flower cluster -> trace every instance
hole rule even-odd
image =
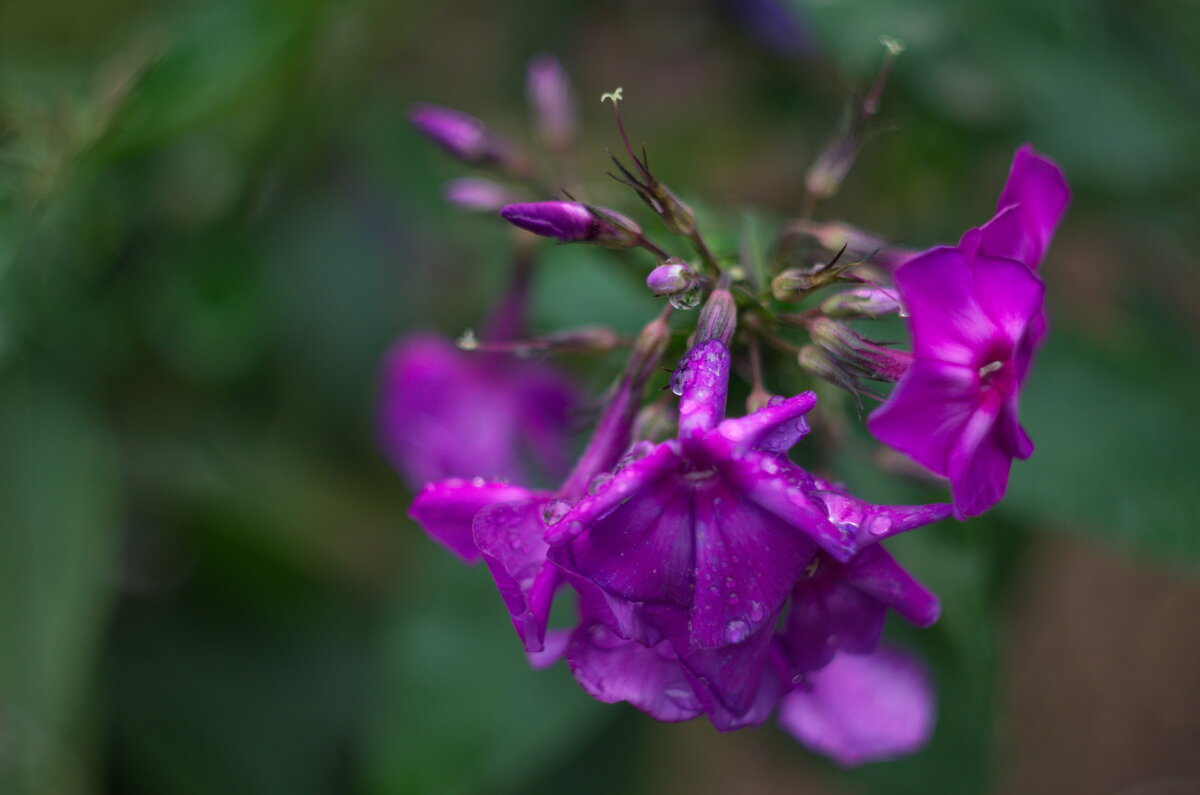
[[[836,169],[819,160],[801,217],[781,230],[770,284],[758,284],[755,270],[710,248],[691,209],[633,152],[617,109],[617,124],[632,166],[615,161],[622,181],[696,254],[690,262],[655,243],[626,215],[573,200],[510,201],[540,187],[524,168],[530,159],[471,117],[422,105],[413,123],[465,163],[491,169],[516,185],[462,179],[446,195],[464,207],[489,207],[519,229],[557,240],[649,252],[648,289],[670,301],[631,343],[626,367],[605,397],[587,446],[566,474],[564,431],[573,394],[546,364],[512,359],[510,353],[610,349],[621,339],[594,329],[521,339],[519,290],[502,301],[487,341],[467,339],[464,352],[428,336],[405,342],[389,358],[382,409],[384,443],[402,474],[424,484],[409,511],[429,535],[466,562],[485,561],[531,663],[538,668],[564,659],[583,690],[603,702],[625,701],[663,722],[706,716],[721,731],[760,724],[772,716],[801,743],[848,766],[919,750],[932,734],[935,710],[931,680],[915,656],[880,642],[888,610],[919,628],[935,623],[941,606],[883,547],[887,538],[950,518],[978,515],[1002,499],[1012,458],[1027,458],[1033,447],[1017,418],[1018,395],[1047,327],[1037,269],[1070,196],[1055,164],[1027,147],[1018,150],[995,217],[951,246],[915,254],[842,222],[814,220],[816,204],[846,175],[899,47],[889,40],[884,66],[854,124],[827,149],[842,153]],[[804,469],[788,455],[809,433],[817,394],[775,395],[768,389],[767,355],[800,376],[832,381],[860,405],[864,395],[882,401],[866,422],[875,437],[950,481],[951,503],[882,506],[860,498],[820,468]],[[538,133],[547,151],[561,156],[574,142],[574,103],[561,66],[543,55],[530,69],[530,94]],[[895,313],[908,317],[911,351],[877,342],[853,326]],[[750,391],[744,415],[727,417],[731,376],[746,373]],[[646,399],[662,359],[679,356],[668,385],[674,397]],[[554,488],[538,489],[521,463],[539,460],[543,474],[565,473]],[[571,626],[549,627],[553,602],[566,597],[575,605]],[[531,271],[523,266],[513,284],[526,285]],[[896,385],[887,396],[865,382]]]

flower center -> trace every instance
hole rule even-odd
[[[1003,367],[1003,362],[999,361],[993,361],[980,368],[979,375],[981,379],[986,379],[989,374],[999,370]]]

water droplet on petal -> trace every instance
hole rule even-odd
[[[892,528],[892,522],[890,518],[880,515],[869,518],[866,528],[871,535],[878,537],[887,535]]]
[[[553,525],[560,521],[569,511],[571,507],[569,503],[563,500],[553,500],[545,505],[542,510],[542,516],[543,522],[547,525]]]
[[[735,592],[729,594],[726,599],[726,601],[729,606],[733,606],[737,605],[740,599],[739,595]]]
[[[726,625],[724,635],[726,642],[732,644],[739,643],[746,639],[750,633],[750,625],[745,621],[738,619],[731,621]]]
[[[702,287],[698,284],[692,288],[669,295],[669,300],[672,306],[676,309],[685,311],[694,309],[700,304],[703,293]]]
[[[588,494],[595,494],[613,479],[613,474],[606,472],[601,472],[592,478],[588,485],[587,490]]]
[[[761,621],[765,616],[765,610],[763,604],[757,601],[752,601],[750,604],[750,611],[749,616],[752,621],[757,622]]]
[[[631,464],[648,456],[656,447],[655,443],[647,440],[643,440],[634,444],[616,466],[615,472],[619,472]]]

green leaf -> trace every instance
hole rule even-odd
[[[1046,349],[1022,397],[1021,420],[1037,446],[1029,462],[1015,462],[1005,506],[1036,519],[1033,528],[1066,529],[1110,540],[1138,552],[1180,563],[1200,563],[1200,533],[1195,532],[1195,518],[1200,512],[1200,491],[1196,487],[1196,458],[1200,445],[1200,426],[1194,414],[1147,386],[1127,379],[1101,365],[1054,347]]]
[[[113,573],[117,487],[112,448],[82,404],[49,386],[11,375],[0,382],[0,791],[11,793],[72,793],[86,790],[88,760],[84,707],[91,692],[91,672],[110,601],[108,581]]]

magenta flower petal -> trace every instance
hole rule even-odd
[[[717,428],[718,436],[730,444],[729,454],[739,454],[754,449],[777,453],[784,453],[808,434],[810,428],[804,416],[816,405],[816,395],[812,392],[805,392],[789,398],[774,396],[768,405],[744,417],[724,419]]]
[[[572,629],[558,629],[547,631],[543,649],[539,651],[526,651],[526,658],[531,668],[538,670],[546,669],[551,667],[566,654],[573,631]]]
[[[500,481],[485,481],[482,477],[471,480],[453,479],[430,484],[421,491],[410,506],[409,515],[421,524],[430,536],[466,562],[473,562],[479,559],[481,553],[475,544],[471,526],[477,512],[492,504],[524,501],[539,497],[544,500],[549,496]]]
[[[940,615],[940,601],[904,570],[882,546],[876,545],[864,549],[837,574],[847,583],[884,603],[912,625],[924,628],[934,624]]]
[[[803,744],[845,766],[889,759],[915,752],[926,745],[933,732],[936,709],[932,684],[926,671],[912,656],[898,650],[882,649],[871,655],[838,654],[831,663],[809,677],[810,688],[795,688],[782,699],[779,718],[780,724]]]
[[[919,359],[927,359],[978,367],[979,352],[993,345],[995,325],[979,304],[975,282],[967,261],[957,249],[950,247],[939,247],[912,258],[896,271],[895,277],[910,315],[909,323],[913,341],[913,354]]]
[[[771,645],[777,613],[771,616],[771,620],[752,633],[718,648],[700,648],[692,642],[689,624],[692,620],[688,613],[674,608],[657,607],[650,610],[651,619],[671,644],[687,673],[693,689],[715,726],[722,731],[760,723],[769,715],[770,707],[764,712],[755,708],[763,698],[763,680],[769,668]],[[777,683],[771,682],[768,689],[777,692]]]
[[[795,589],[781,642],[787,650],[787,657],[793,674],[805,675],[823,668],[839,650],[860,654],[873,653],[882,634],[888,604],[853,586],[842,577],[812,576],[802,580]],[[825,559],[824,566],[836,565]]]
[[[906,506],[886,505],[875,505],[856,498],[840,486],[814,477],[814,484],[809,496],[823,503],[831,524],[856,533],[859,549],[886,538],[945,519],[952,514],[952,506],[944,503]]]
[[[947,474],[950,452],[957,443],[961,429],[973,412],[978,398],[977,373],[968,366],[918,358],[898,384],[886,402],[868,418],[868,428],[880,440],[904,452],[935,473]]]
[[[1014,261],[983,256],[972,259],[970,267],[975,292],[984,311],[997,328],[998,336],[1007,341],[1009,350],[1018,343],[1027,332],[1032,321],[1041,311],[1044,298],[1044,286],[1041,280],[1027,268]],[[985,357],[993,352],[985,348],[981,352]],[[993,353],[1008,353],[1002,349]]]
[[[558,568],[546,561],[548,547],[542,539],[544,528],[541,517],[546,500],[529,499],[515,502],[497,503],[484,507],[475,514],[473,521],[473,538],[489,569],[512,618],[514,628],[529,652],[542,651],[553,596],[560,580]]]
[[[725,470],[729,478],[737,483],[739,489],[757,505],[790,525],[838,560],[847,560],[857,548],[857,535],[844,528],[838,527],[828,520],[824,506],[813,500],[811,493],[814,487],[811,475],[782,456],[753,451],[725,465]]]
[[[643,484],[615,509],[591,523],[587,531],[551,552],[551,559],[590,580],[613,595],[625,600],[669,603],[682,607],[690,604],[692,593],[692,570],[694,565],[692,504],[690,492],[680,486],[675,478],[665,476]],[[580,514],[569,513],[562,523],[571,524],[590,507],[585,501],[580,503]],[[613,480],[597,494],[607,496],[606,492],[619,492],[621,484]]]
[[[798,576],[816,552],[816,544],[792,525],[741,496],[718,478],[713,478],[707,493],[695,499],[694,532],[696,536],[694,594],[690,622],[690,643],[710,649],[741,642],[767,624],[772,625]]]
[[[664,641],[650,647],[620,637],[601,622],[580,626],[573,634],[567,653],[567,659],[573,674],[584,690],[599,701],[610,703],[625,701],[661,721],[687,721],[702,713],[703,708],[670,644]]]
[[[1019,149],[1014,157],[1008,178],[997,203],[998,212],[1011,205],[1018,206],[1022,222],[1022,235],[1026,242],[1027,256],[1017,259],[1036,271],[1048,247],[1055,231],[1071,200],[1071,193],[1061,169],[1050,159],[1037,152],[1027,143]],[[985,249],[983,254],[993,253]]]
[[[730,367],[730,356],[727,347],[718,340],[710,340],[694,347],[683,357],[672,377],[672,387],[681,397],[679,409],[679,435],[682,440],[701,435],[715,427],[724,418],[727,389]]]

